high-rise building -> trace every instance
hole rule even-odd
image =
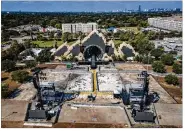
[[[63,32],[76,33],[78,32],[89,33],[94,30],[98,29],[98,27],[97,23],[65,23],[67,24],[62,24],[62,30]]]
[[[175,8],[175,10],[173,11],[179,12],[182,10],[179,8]]]
[[[141,12],[141,5],[139,5],[138,12]]]

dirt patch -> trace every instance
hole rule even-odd
[[[168,73],[172,73],[172,66],[165,66],[166,72]],[[144,68],[150,70],[148,71],[152,71],[153,70],[151,65],[146,66],[148,65],[143,65]]]
[[[158,128],[159,126],[158,125],[150,124],[135,124],[131,126],[134,128]]]
[[[64,68],[67,66],[64,64],[40,64],[36,66],[39,68],[45,68],[50,69],[54,69],[58,66]]]
[[[150,65],[146,66],[148,65],[143,65],[143,66],[146,70],[149,69],[147,70],[152,71],[152,66]]]
[[[1,72],[1,77],[2,83],[5,83],[9,85],[9,91],[12,91],[18,88],[21,84],[12,80],[11,76],[11,72]]]
[[[9,97],[10,99],[19,100],[23,100],[28,101],[33,99],[36,95],[37,91],[34,86],[33,83],[25,83],[21,85],[18,89],[13,92],[12,93]]]
[[[1,127],[4,128],[23,128],[23,126],[24,122],[22,121],[1,121]]]
[[[167,72],[168,73],[172,73],[173,69],[172,70],[172,66],[165,66],[165,68]]]
[[[103,124],[99,123],[94,124],[96,123],[57,123],[52,127],[57,128],[129,128],[123,124],[105,124],[101,123]]]
[[[124,70],[144,70],[146,69],[142,66],[144,65],[138,64],[127,64],[129,63],[120,64],[116,63],[118,64],[115,64],[117,69]]]
[[[166,92],[168,92],[169,95],[174,99],[175,99],[178,104],[181,104],[182,102],[182,78],[179,78],[179,81],[180,85],[178,86],[170,85],[166,83],[164,77],[154,77],[156,81],[160,82],[159,83],[163,88]]]

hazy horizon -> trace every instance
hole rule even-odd
[[[171,9],[178,8],[182,9],[182,1],[2,1],[1,4],[2,10],[0,11],[13,11],[32,12],[87,12],[106,11],[117,11],[134,10],[138,10],[140,4],[141,6],[141,10],[148,9],[156,8],[160,8]]]

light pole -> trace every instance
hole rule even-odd
[[[147,72],[148,72],[149,60],[150,52],[152,51],[149,51],[148,56],[148,61],[147,68]]]

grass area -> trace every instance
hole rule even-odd
[[[120,44],[124,43],[122,42],[129,43],[127,41],[115,40],[112,41],[115,43],[115,47],[117,48],[121,45]]]
[[[36,44],[40,46],[41,47],[50,47],[54,45],[55,40],[51,41],[32,41],[33,44]],[[64,42],[62,41],[56,41],[58,46],[62,45]],[[68,45],[72,45],[76,40],[73,41],[69,42],[68,41]]]
[[[120,47],[118,46],[124,42],[120,40],[113,40],[114,44],[115,42],[115,47],[117,48]]]
[[[119,45],[123,43],[123,41],[119,40],[114,40],[112,41],[116,44],[114,45]]]
[[[1,42],[2,46],[4,44],[8,44],[10,42],[5,41],[7,42]]]
[[[71,45],[75,43],[77,41],[75,40],[73,41],[71,41],[66,44]]]
[[[121,29],[130,30],[134,32],[136,34],[140,32],[137,27],[121,27]]]
[[[50,47],[54,45],[55,40],[51,41],[32,41],[33,44],[37,44],[38,45],[41,47]],[[58,46],[62,45],[63,43],[63,41],[56,41]]]

